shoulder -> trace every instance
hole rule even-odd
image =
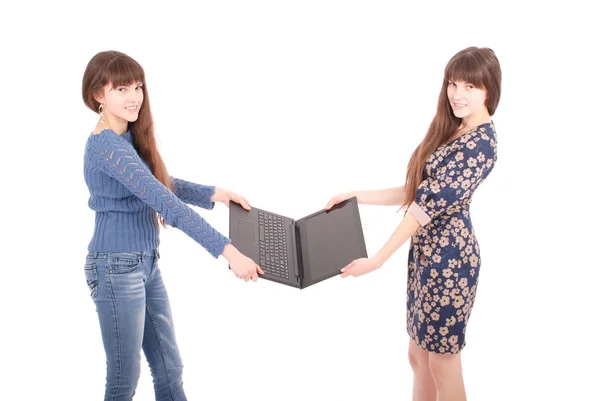
[[[495,150],[497,145],[495,128],[493,123],[487,123],[480,126],[470,134],[466,135],[457,142],[461,150],[469,152],[476,151]]]
[[[105,134],[109,135],[111,134],[116,135],[116,134],[112,129],[108,128],[95,127],[97,128],[93,131],[92,130],[92,135],[96,136],[99,135]]]
[[[130,147],[130,143],[111,129],[106,128],[104,129],[91,131],[87,141],[87,148],[99,152],[104,151],[108,148],[117,149],[122,152],[126,151],[128,152],[132,150]]]
[[[89,141],[96,142],[108,142],[115,143],[128,142],[110,128],[104,128],[102,129],[97,129],[93,131],[89,136]]]
[[[481,141],[481,145],[488,145],[495,148],[497,139],[495,126],[492,120],[492,122],[484,124],[477,130],[476,137]]]

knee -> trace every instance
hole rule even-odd
[[[168,388],[177,387],[182,385],[183,367],[181,366],[175,366],[166,370],[162,370],[151,369],[151,373],[153,377],[155,388],[160,389]]]
[[[135,360],[128,361],[117,361],[113,363],[107,363],[107,382],[113,383],[117,386],[123,386],[134,387],[137,385],[141,372],[139,360]]]
[[[183,371],[183,366],[179,365],[177,366],[172,368],[169,373],[169,380],[171,385],[179,385],[182,383]]]
[[[117,368],[115,369],[109,369],[106,379],[106,396],[114,397],[115,400],[119,397],[123,397],[123,399],[130,399],[135,395],[138,382],[140,375],[140,371],[134,368],[134,369],[121,370]]]
[[[418,371],[425,369],[429,369],[429,356],[427,351],[420,348],[416,346],[410,346],[408,354],[409,362],[412,369],[415,373]]]
[[[454,376],[459,373],[461,368],[460,363],[460,356],[457,354],[432,354],[429,359],[429,367],[436,383],[442,383],[448,380],[454,380]]]

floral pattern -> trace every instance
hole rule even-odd
[[[418,188],[415,201],[407,210],[422,224],[411,238],[411,248],[408,258],[407,293],[407,331],[418,346],[430,352],[455,354],[464,349],[466,329],[476,295],[480,265],[480,249],[470,217],[469,207],[475,190],[490,173],[497,159],[496,134],[494,124],[490,122],[479,126],[457,138],[441,146],[427,159],[424,169],[424,179]]]

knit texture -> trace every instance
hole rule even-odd
[[[120,135],[109,129],[105,129],[98,134],[90,134],[85,148],[84,167],[84,177],[90,193],[88,205],[96,213],[94,233],[88,247],[88,252],[137,252],[155,249],[159,246],[159,228],[154,221],[155,212],[159,213],[168,225],[178,228],[202,246],[216,259],[231,240],[220,233],[185,203],[211,210],[215,205],[210,199],[216,187],[196,184],[170,176],[173,187],[173,192],[155,178],[148,166],[139,156],[133,145],[133,137],[130,131]]]

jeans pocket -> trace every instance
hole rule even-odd
[[[142,261],[141,255],[133,253],[114,253],[110,255],[109,270],[109,274],[122,274],[129,273],[137,269],[141,265]]]
[[[93,299],[97,297],[98,283],[98,275],[97,268],[95,263],[86,263],[84,270],[85,270],[85,275],[91,298]]]

